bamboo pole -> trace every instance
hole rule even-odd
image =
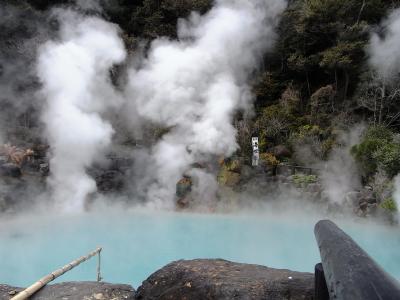
[[[45,276],[27,288],[16,295],[15,297],[11,298],[11,300],[23,300],[27,299],[47,284],[55,279],[60,276],[69,271],[83,262],[98,254],[99,256],[102,249],[101,246],[87,255],[81,257],[77,259],[57,270]],[[100,266],[98,266],[97,273],[97,280],[101,279],[100,274]]]

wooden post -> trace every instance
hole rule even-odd
[[[98,257],[97,272],[97,280],[99,283],[102,279],[101,274],[101,249],[102,251],[101,247],[98,253]]]
[[[11,298],[11,300],[23,300],[27,299],[47,284],[55,279],[60,276],[69,271],[83,262],[98,254],[100,255],[102,248],[100,247],[86,255],[81,257],[77,259],[57,270],[45,276],[38,281],[16,295],[15,297]],[[98,282],[100,277],[100,263],[98,266]]]

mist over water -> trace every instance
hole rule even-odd
[[[127,283],[137,287],[153,272],[172,261],[180,259],[209,258],[221,258],[239,262],[260,264],[276,268],[286,268],[291,270],[313,272],[314,265],[320,261],[318,249],[313,232],[313,226],[321,216],[314,214],[305,214],[288,210],[284,215],[276,212],[251,212],[232,214],[192,214],[156,212],[147,210],[135,210],[131,211],[109,210],[106,218],[101,212],[59,218],[50,216],[25,217],[1,222],[0,237],[0,269],[0,282],[23,286],[32,283],[42,276],[87,253],[97,246],[102,246],[102,274],[105,282]],[[348,222],[342,218],[335,221],[346,231],[374,258],[390,273],[400,279],[400,236],[396,229],[373,224]],[[92,259],[63,276],[57,281],[96,280],[96,259]],[[25,249],[29,243],[29,252]]]

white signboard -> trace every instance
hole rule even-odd
[[[259,141],[258,137],[252,137],[252,147],[253,151],[252,160],[252,166],[258,166],[259,162]]]

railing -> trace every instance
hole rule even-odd
[[[316,175],[320,173],[323,169],[319,168],[302,166],[289,164],[287,163],[281,163],[276,166],[276,175],[278,175],[282,174],[282,171],[286,171],[292,175],[299,173],[304,173],[308,175]],[[238,159],[246,165],[251,166],[252,166],[252,157],[237,156],[233,156],[234,159]]]
[[[317,265],[315,275],[316,289],[315,300],[337,299],[344,300],[396,300],[400,299],[400,287],[399,282],[386,272],[361,248],[345,233],[331,221],[324,220],[318,222],[315,227],[314,231],[321,255],[322,265]]]
[[[14,297],[10,300],[22,300],[27,299],[38,291],[47,284],[62,275],[71,270],[82,263],[88,260],[93,256],[98,255],[97,274],[97,281],[101,281],[100,265],[101,261],[101,254],[102,248],[100,247],[86,255],[81,257],[77,259],[57,270],[47,275],[39,280],[38,281],[19,293]]]
[[[299,170],[301,173],[305,173],[309,175],[313,175],[317,174],[322,170],[315,168],[307,167],[294,165],[280,164],[278,165],[277,166],[277,175],[281,174],[282,170],[286,169],[286,170],[290,172],[291,175],[294,175],[298,173]]]

